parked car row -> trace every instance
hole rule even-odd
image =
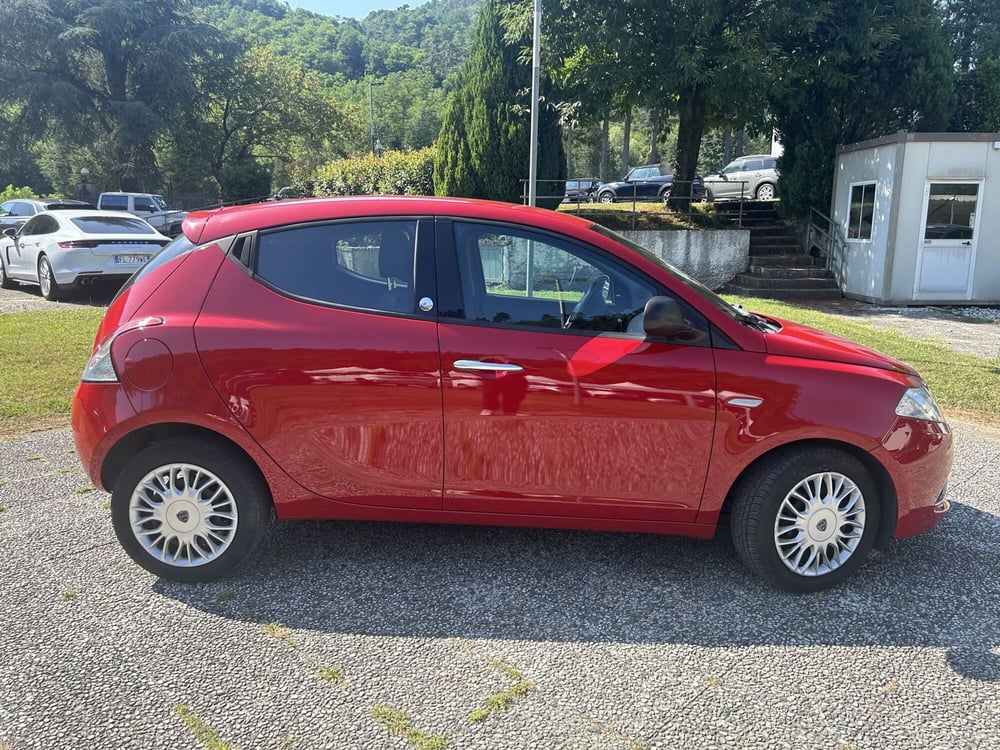
[[[696,174],[691,191],[694,201],[737,200],[752,200],[769,201],[777,198],[777,180],[776,157],[769,155],[749,155],[733,160],[718,173],[705,177]],[[621,201],[644,201],[667,200],[671,196],[674,170],[672,164],[656,164],[636,167],[630,170],[622,180],[604,183],[592,178],[566,180],[564,203],[590,202],[613,203]]]

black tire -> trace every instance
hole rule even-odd
[[[661,190],[659,194],[659,198],[662,202],[667,203],[669,202],[671,195],[671,190],[669,187]]]
[[[605,204],[610,204],[615,202],[615,194],[609,191],[598,194],[598,202]]]
[[[17,284],[7,274],[4,262],[0,258],[0,288],[8,290],[16,288]]]
[[[37,268],[39,284],[42,295],[46,300],[55,301],[62,299],[64,292],[63,288],[59,285],[55,278],[49,261],[45,255],[40,255],[38,262],[38,268]]]
[[[143,568],[163,578],[180,582],[203,582],[221,577],[246,560],[264,537],[272,516],[273,505],[269,490],[256,465],[234,447],[204,438],[176,437],[152,445],[135,456],[121,473],[114,485],[111,502],[113,527],[120,543],[131,558]],[[166,489],[176,496],[163,503]],[[196,505],[210,500],[211,510]],[[162,528],[168,528],[168,534],[158,533]],[[141,541],[135,529],[143,530]],[[211,548],[212,542],[222,549]]]
[[[737,554],[754,573],[778,588],[794,593],[811,593],[836,586],[854,574],[870,552],[878,532],[880,504],[876,485],[869,471],[857,458],[835,448],[815,447],[781,454],[744,477],[734,491],[731,522],[731,534]],[[842,497],[834,504],[820,504],[811,511],[805,497],[814,489],[820,494],[831,491]],[[782,558],[792,558],[798,549],[803,556],[786,561]],[[836,481],[842,477],[847,481],[838,486]],[[837,557],[825,565],[820,563],[833,557]]]

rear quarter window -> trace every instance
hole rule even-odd
[[[71,220],[76,227],[87,234],[124,234],[151,235],[156,233],[154,229],[138,218],[95,216],[75,218]]]
[[[101,209],[108,210],[119,210],[128,211],[128,196],[102,196],[99,204]]]

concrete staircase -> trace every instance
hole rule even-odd
[[[726,207],[726,214],[750,230],[750,267],[748,272],[737,274],[724,290],[732,294],[780,299],[839,299],[842,295],[831,273],[812,256],[803,252],[795,227],[781,223],[772,204],[745,203],[742,212],[737,214],[732,207]]]

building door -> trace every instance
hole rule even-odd
[[[977,247],[978,205],[982,182],[947,182],[929,181],[925,186],[921,242],[919,248],[913,298],[923,300],[952,300],[971,299],[972,277]]]

